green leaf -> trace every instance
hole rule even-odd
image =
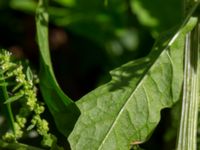
[[[81,115],[75,126],[75,128],[69,137],[72,150],[114,150],[118,149],[122,150],[126,150],[130,149],[131,145],[136,145],[145,142],[154,130],[160,119],[160,111],[164,108],[172,106],[176,102],[177,102],[180,96],[183,78],[183,57],[184,41],[186,33],[192,30],[196,23],[196,19],[192,18],[188,22],[187,18],[178,31],[173,33],[167,37],[165,36],[161,37],[159,41],[155,45],[151,53],[145,58],[130,62],[118,68],[111,72],[112,80],[108,83],[96,89],[85,96],[78,101],[77,104],[81,111]]]
[[[71,7],[75,5],[76,3],[76,1],[74,0],[53,0],[56,2],[64,6]]]
[[[33,80],[33,74],[30,68],[31,67],[27,67],[26,74],[28,80],[31,81]]]
[[[20,98],[24,96],[24,94],[17,94],[13,96],[8,98],[4,103],[5,104],[11,103],[15,101],[20,99]]]
[[[60,88],[55,78],[50,58],[49,48],[48,37],[48,13],[46,12],[47,2],[47,1],[40,0],[36,15],[37,36],[40,52],[40,75],[39,73],[40,81],[40,88],[44,99],[55,121],[57,127],[60,132],[67,137],[73,128],[76,121],[80,113],[79,110],[74,102],[66,95],[64,93]]]
[[[9,3],[11,8],[23,11],[27,13],[30,13],[35,12],[37,5],[36,1],[35,3],[34,0],[11,0]]]

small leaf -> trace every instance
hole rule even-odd
[[[18,90],[23,84],[22,83],[18,83],[12,90],[12,92],[14,92]]]
[[[16,95],[15,95],[7,99],[4,103],[5,104],[7,104],[15,101],[20,99],[20,98],[24,96],[24,94],[18,94]]]
[[[32,129],[36,126],[32,124],[27,127],[27,131],[33,130]]]
[[[31,67],[27,67],[26,74],[28,80],[31,81],[33,80],[33,74],[30,68]]]
[[[167,39],[164,35],[157,43],[150,54],[145,58],[130,62],[118,68],[111,72],[112,80],[108,83],[96,89],[80,99],[77,103],[78,106],[81,111],[81,115],[76,124],[74,129],[69,138],[72,150],[114,150],[118,149],[122,150],[126,150],[130,149],[131,145],[137,144],[145,142],[154,130],[160,119],[160,111],[164,108],[172,106],[176,102],[177,102],[180,96],[183,78],[183,54],[185,34],[192,30],[197,21],[195,18],[191,18],[187,24],[187,19],[178,31],[172,34]]]

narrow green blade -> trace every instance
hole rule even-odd
[[[79,110],[74,102],[66,95],[63,92],[60,88],[58,84],[54,75],[51,63],[50,55],[49,51],[48,34],[48,14],[46,10],[47,4],[47,0],[40,0],[39,3],[36,13],[36,18],[37,36],[40,53],[40,75],[39,73],[40,81],[40,88],[44,99],[53,117],[58,129],[61,133],[67,137],[73,128],[75,124],[80,113]]]

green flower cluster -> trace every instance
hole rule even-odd
[[[32,74],[30,68],[26,68],[26,73],[24,73],[25,71],[24,67],[20,63],[18,64],[12,61],[11,53],[5,50],[4,50],[0,52],[0,72],[4,79],[6,84],[2,84],[8,88],[9,90],[9,98],[3,103],[7,104],[11,104],[15,101],[20,102],[21,106],[18,113],[15,117],[15,120],[13,124],[14,128],[14,132],[7,132],[2,138],[7,141],[14,141],[22,137],[25,131],[26,132],[32,130],[36,130],[42,137],[43,135],[43,139],[42,143],[47,146],[52,146],[52,145],[55,141],[55,137],[51,134],[49,132],[48,122],[44,119],[43,120],[40,116],[44,111],[45,109],[42,102],[37,101],[37,89],[35,85],[39,80],[37,76]],[[31,118],[29,122],[27,118]]]

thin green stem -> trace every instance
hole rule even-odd
[[[7,143],[1,140],[0,141],[0,149],[16,150],[45,150],[40,148],[39,148],[32,146],[19,143]]]
[[[2,84],[2,87],[1,85],[0,90],[2,102],[3,105],[7,105],[5,107],[6,118],[7,116],[6,120],[8,120],[9,125],[12,130],[14,133],[15,134],[14,119],[12,111],[11,105],[10,103],[4,104],[4,103],[9,97],[6,84]],[[5,80],[1,79],[3,80],[0,81],[3,83],[5,83]],[[4,75],[1,75],[2,78],[3,78],[2,76]]]

